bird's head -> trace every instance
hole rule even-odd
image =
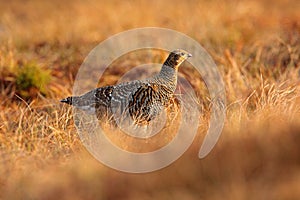
[[[191,54],[184,50],[179,49],[175,49],[177,50],[172,51],[169,55],[165,62],[164,61],[164,65],[171,67],[177,70],[180,65],[188,58],[192,56]]]

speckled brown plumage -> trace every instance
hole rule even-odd
[[[69,104],[86,111],[97,114],[98,119],[102,120],[104,116],[111,116],[116,113],[129,113],[129,115],[134,122],[138,124],[142,124],[147,123],[154,119],[168,103],[175,91],[177,83],[177,74],[178,68],[187,58],[191,56],[189,53],[183,50],[176,50],[171,52],[162,67],[160,72],[152,77],[145,80],[137,80],[116,85],[97,88],[86,93],[80,96],[67,97],[67,98],[61,100],[61,102]]]

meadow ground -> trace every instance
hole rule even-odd
[[[296,0],[214,1],[162,1],[158,2],[140,1],[41,1],[1,1],[0,14],[0,199],[300,199],[300,193],[300,24],[300,2]],[[219,141],[211,153],[203,159],[198,159],[197,154],[208,125],[210,103],[200,78],[195,78],[187,68],[180,68],[180,72],[189,80],[201,99],[203,111],[197,137],[186,153],[173,164],[161,170],[146,174],[129,174],[116,171],[101,164],[88,153],[80,141],[74,125],[71,108],[59,103],[59,99],[70,95],[77,71],[87,54],[100,42],[112,35],[128,29],[147,26],[170,28],[186,34],[198,41],[212,56],[216,63],[225,83],[227,104],[225,125]],[[112,84],[129,69],[143,60],[133,58],[126,61],[121,60],[117,67],[108,71],[101,84]],[[112,136],[121,146],[124,138]],[[165,133],[167,138],[172,138],[172,131]],[[158,60],[164,59],[165,55],[161,55]],[[129,141],[125,146],[131,149]]]

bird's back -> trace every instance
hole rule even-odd
[[[161,69],[160,73],[146,80],[137,80],[116,85],[97,88],[81,96],[67,98],[62,100],[62,102],[70,104],[82,109],[96,111],[98,119],[108,115],[110,116],[114,115],[115,119],[117,120],[121,118],[125,115],[125,117],[130,116],[133,121],[137,123],[149,122],[159,114],[163,107],[167,105],[173,94],[176,88],[177,80],[177,70],[179,65],[186,59],[191,56],[191,55],[184,51],[180,50],[176,50],[171,52]]]

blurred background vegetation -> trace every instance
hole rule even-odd
[[[94,0],[8,1],[0,0],[0,175],[0,199],[250,199],[300,199],[300,85],[300,2],[296,0],[270,0],[198,1],[194,0],[184,1],[98,1]],[[58,100],[71,94],[73,82],[78,69],[86,56],[97,44],[110,36],[125,30],[146,26],[170,28],[184,33],[198,41],[210,53],[217,64],[226,85],[227,99],[227,118],[221,138],[214,149],[205,159],[199,160],[196,155],[208,127],[209,117],[209,99],[205,95],[201,79],[196,77],[189,68],[180,68],[180,72],[188,79],[199,94],[205,106],[197,138],[187,152],[171,166],[156,172],[140,175],[126,174],[107,168],[95,160],[83,147],[78,137],[73,122],[70,108],[59,104]],[[102,84],[112,84],[123,74],[145,58],[138,59],[129,57],[116,63],[119,67],[108,70]],[[163,60],[166,54],[159,54],[157,60]]]

